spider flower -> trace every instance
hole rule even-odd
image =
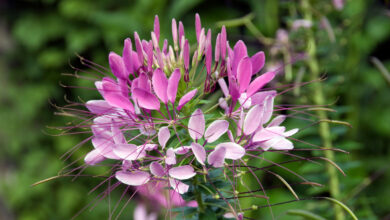
[[[227,39],[226,28],[222,27],[215,40],[215,48],[212,47],[211,31],[202,27],[200,17],[196,14],[195,31],[197,40],[195,50],[191,54],[189,41],[186,37],[183,24],[172,19],[172,45],[168,45],[169,39],[160,39],[159,21],[157,15],[150,40],[141,40],[138,34],[134,33],[133,41],[129,38],[125,39],[122,54],[109,53],[108,59],[112,76],[105,77],[94,83],[103,99],[86,101],[86,107],[94,116],[91,124],[93,149],[85,156],[85,163],[91,166],[97,165],[105,160],[110,160],[118,163],[113,172],[116,179],[123,184],[139,187],[140,193],[145,193],[150,183],[162,183],[171,187],[179,195],[190,191],[194,177],[203,176],[215,169],[223,169],[236,161],[240,162],[248,152],[260,149],[290,150],[294,146],[288,138],[299,130],[295,129],[288,131],[281,124],[286,117],[280,115],[271,120],[274,110],[274,100],[277,91],[262,89],[276,76],[274,71],[259,74],[265,63],[265,54],[261,51],[252,56],[248,55],[244,41],[239,41],[231,48]],[[148,195],[163,204],[165,200],[155,195]],[[222,91],[222,97],[214,97],[218,89]],[[145,215],[140,207],[138,212]],[[182,206],[177,202],[173,202],[177,205]]]

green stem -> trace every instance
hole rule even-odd
[[[205,207],[202,199],[202,195],[201,192],[198,187],[198,182],[197,178],[194,178],[194,186],[196,186],[196,189],[194,193],[195,193],[195,198],[197,202],[199,211],[200,213],[204,213]]]
[[[316,47],[315,38],[313,33],[310,28],[307,31],[307,50],[306,50],[308,57],[307,61],[306,61],[312,75],[312,79],[317,79],[320,74],[319,66],[318,62],[316,58]],[[323,146],[328,149],[332,147],[332,143],[330,129],[329,124],[330,123],[326,122],[327,118],[327,111],[317,111],[317,115],[319,119],[324,121],[319,124],[319,133],[322,140]],[[339,181],[337,171],[335,167],[328,163],[326,166],[326,169],[330,179],[329,180],[330,193],[333,198],[340,199],[340,194]],[[324,94],[323,87],[321,83],[313,83],[313,95],[314,101],[316,105],[322,105],[326,104]],[[312,21],[312,15],[311,8],[309,0],[302,0],[302,8],[305,19]],[[345,218],[344,214],[341,207],[335,204],[334,206],[335,218],[337,220],[344,220]],[[325,151],[325,157],[333,162],[335,158],[334,152],[330,150]]]

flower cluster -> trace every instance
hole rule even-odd
[[[287,138],[298,131],[297,129],[287,131],[281,124],[286,116],[279,115],[271,120],[274,110],[274,99],[277,94],[275,90],[263,90],[263,87],[275,77],[275,72],[259,73],[265,62],[265,55],[261,51],[250,57],[244,42],[239,41],[231,48],[227,39],[225,26],[218,35],[212,48],[211,29],[202,28],[200,18],[196,15],[195,22],[197,45],[192,47],[185,35],[183,23],[172,20],[172,29],[173,45],[169,45],[167,39],[161,41],[159,21],[156,15],[153,32],[149,41],[140,39],[137,33],[134,34],[134,46],[129,38],[125,40],[122,56],[113,52],[109,54],[109,65],[114,77],[106,77],[94,83],[104,100],[91,100],[86,103],[86,107],[94,116],[91,127],[93,133],[92,142],[94,149],[86,155],[85,162],[92,166],[108,159],[120,162],[119,169],[114,171],[116,179],[126,185],[144,187],[153,182],[162,182],[170,185],[171,189],[180,194],[186,193],[191,185],[187,181],[198,175],[205,175],[213,169],[222,169],[234,161],[240,162],[248,152],[271,149],[280,150],[293,150],[293,143]]]

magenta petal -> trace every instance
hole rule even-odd
[[[167,93],[167,97],[170,102],[173,103],[174,103],[176,99],[177,91],[179,83],[181,77],[180,68],[179,70],[178,68],[174,70],[168,81]]]
[[[200,35],[199,37],[202,28],[201,25],[201,21],[200,17],[198,13],[196,13],[195,18],[195,25],[196,37],[199,44],[199,39]]]
[[[109,105],[107,101],[103,100],[91,100],[87,102],[85,104],[89,111],[95,114],[108,114],[113,113],[115,112],[115,108],[114,108],[110,105]]]
[[[209,28],[206,38],[206,42],[205,57],[205,61],[207,75],[211,73],[212,59],[212,50],[211,35],[211,31]]]
[[[233,75],[236,76],[237,72],[238,65],[239,63],[243,58],[248,56],[247,53],[247,49],[245,43],[241,40],[240,40],[235,44],[234,49],[234,56],[232,61],[232,65]]]
[[[214,167],[223,167],[224,163],[224,159],[226,154],[226,149],[223,147],[219,147],[221,148],[216,149],[210,153],[207,160],[208,160],[208,163]]]
[[[187,71],[189,69],[190,53],[190,49],[188,40],[186,38],[184,46],[183,53],[184,66]]]
[[[163,127],[161,127],[158,133],[158,139],[159,143],[162,147],[162,149],[164,149],[170,137],[170,132],[167,126]]]
[[[204,164],[206,157],[206,152],[203,146],[197,143],[192,143],[191,146],[192,152],[194,153],[195,157],[200,164],[204,165]]]
[[[243,131],[245,135],[249,135],[256,131],[259,126],[260,126],[262,117],[263,117],[263,107],[259,105],[256,105],[250,109],[245,118],[243,126]]]
[[[160,108],[160,103],[158,99],[152,94],[142,89],[137,88],[133,90],[133,94],[138,103],[140,107],[151,110],[159,110]]]
[[[134,38],[136,49],[138,60],[141,65],[144,63],[144,58],[142,45],[141,41],[137,32],[134,33]]]
[[[205,132],[205,138],[208,143],[211,143],[215,141],[227,131],[229,126],[229,122],[225,120],[216,120],[209,125]]]
[[[155,16],[154,25],[154,32],[157,39],[157,41],[159,41],[160,33],[160,27],[158,15]]]
[[[166,77],[165,73],[160,69],[156,69],[153,74],[152,81],[152,83],[154,91],[158,97],[162,102],[166,104],[168,100],[167,95],[168,80]]]
[[[205,129],[205,122],[204,115],[201,109],[197,108],[192,114],[189,121],[188,126],[188,131],[190,135],[193,140],[197,140],[203,137],[203,136]]]
[[[281,138],[281,139],[274,144],[273,144],[272,148],[276,150],[290,150],[294,148],[293,143],[287,139],[285,138]]]
[[[252,65],[252,74],[255,74],[259,72],[263,67],[265,63],[265,56],[263,51],[261,51],[257,53],[250,58]]]
[[[187,93],[179,100],[179,104],[178,105],[177,110],[180,111],[182,107],[186,104],[196,95],[197,91],[197,89],[194,89]]]
[[[170,169],[169,171],[169,175],[174,178],[177,179],[182,180],[189,179],[195,176],[196,174],[192,166],[188,165],[183,165],[185,166],[175,167]]]
[[[220,42],[221,52],[221,56],[222,60],[224,60],[226,56],[227,39],[226,29],[225,26],[222,26]]]
[[[127,76],[122,58],[122,57],[117,54],[113,52],[110,52],[109,55],[109,64],[112,71],[114,75],[118,78],[122,78],[126,79],[127,77]]]
[[[182,38],[185,37],[184,27],[182,22],[180,20],[179,22],[179,33],[178,31],[179,35],[179,44],[181,47],[182,43]]]
[[[187,192],[189,188],[189,185],[185,184],[180,181],[170,178],[169,181],[170,185],[174,190],[180,194],[183,194]]]
[[[252,65],[250,60],[248,57],[244,57],[239,63],[237,69],[237,80],[239,84],[239,89],[240,93],[244,92],[248,87],[249,84],[251,80],[252,74]]]
[[[226,149],[226,153],[225,158],[235,160],[242,158],[245,154],[245,149],[239,145],[235,143],[231,142],[226,142],[224,143],[218,144],[215,149],[222,148],[222,147]]]
[[[121,88],[116,84],[112,82],[106,78],[104,78],[102,82],[103,97],[111,106],[120,108],[128,110],[132,113],[134,113],[134,107],[133,105],[127,97],[123,96],[123,94]]]
[[[275,72],[267,72],[258,77],[254,80],[252,82],[249,86],[247,93],[248,97],[249,97],[265,86],[268,83],[275,77]]]
[[[229,94],[229,90],[225,81],[224,78],[220,78],[219,80],[218,78],[218,83],[225,97],[228,97]]]
[[[268,124],[267,128],[268,127],[279,126],[286,118],[286,116],[284,115],[280,115],[276,117]]]
[[[115,173],[115,177],[121,182],[128,185],[135,186],[139,186],[147,183],[150,179],[150,174],[146,172],[142,171],[136,171],[132,172],[124,171],[118,171]]]
[[[130,38],[126,38],[124,42],[124,46],[122,55],[123,57],[123,62],[126,68],[127,71],[127,75],[126,79],[129,75],[129,74],[134,72],[133,66],[132,45]]]
[[[94,165],[101,162],[105,160],[106,158],[100,154],[98,150],[95,149],[91,151],[85,156],[84,160],[86,164],[90,165]]]
[[[220,34],[218,34],[216,40],[215,51],[215,55],[214,60],[215,62],[219,62],[220,56]]]
[[[166,154],[165,163],[169,165],[173,165],[176,164],[176,156],[174,150],[171,148],[169,148],[166,152]]]
[[[154,175],[160,177],[164,176],[165,175],[165,171],[162,165],[157,162],[152,162],[150,165],[150,172]]]

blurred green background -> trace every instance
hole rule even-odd
[[[389,1],[371,0],[346,0],[343,8],[337,9],[331,0],[309,1],[312,25],[311,29],[295,28],[296,20],[306,17],[301,1],[275,0],[216,1],[194,0],[142,0],[137,1],[69,0],[5,0],[0,3],[0,208],[0,219],[70,219],[83,207],[91,202],[103,189],[87,194],[99,181],[92,178],[80,178],[74,181],[70,178],[60,178],[31,188],[34,182],[56,175],[58,171],[69,163],[59,160],[60,156],[86,137],[81,135],[54,136],[57,132],[47,126],[61,126],[74,119],[53,114],[56,110],[50,102],[60,106],[66,104],[64,96],[70,100],[98,98],[98,94],[87,89],[73,89],[61,87],[60,84],[91,87],[93,83],[60,75],[74,72],[70,65],[80,66],[76,53],[106,67],[108,51],[114,51],[120,53],[124,39],[137,31],[142,38],[149,39],[155,14],[159,15],[163,38],[169,38],[171,17],[183,21],[190,41],[194,42],[194,15],[197,11],[201,15],[202,25],[219,31],[219,24],[226,24],[231,45],[242,38],[247,44],[251,54],[258,50],[265,50],[268,65],[285,66],[286,75],[279,78],[280,84],[291,84],[312,79],[309,65],[304,61],[290,62],[300,53],[305,52],[308,38],[312,34],[316,47],[315,55],[318,62],[320,75],[326,75],[327,79],[321,82],[326,104],[338,112],[328,113],[328,119],[345,121],[351,124],[352,128],[336,123],[330,123],[333,145],[349,152],[349,154],[337,153],[335,160],[347,175],[337,174],[341,193],[338,199],[350,207],[360,219],[390,219],[390,147],[390,76],[371,61],[375,56],[385,69],[390,70],[390,18]],[[329,196],[329,176],[325,174],[325,166],[308,163],[301,163],[289,167],[306,178],[326,185],[321,188],[297,187],[297,193],[304,196]],[[277,219],[303,219],[287,214],[290,209],[307,210],[329,219],[335,218],[331,204],[327,201],[314,201],[308,200],[274,207],[274,214]],[[310,85],[288,93],[279,103],[314,104]],[[107,219],[109,211],[107,200],[103,200],[92,211],[88,209],[79,215],[77,219]],[[317,125],[312,125],[299,134],[300,139],[316,144],[321,144]],[[285,189],[267,191],[273,202],[282,202],[295,198]],[[78,160],[92,147],[87,144],[70,157],[70,161]],[[251,215],[256,218],[271,219],[268,209],[262,209]],[[304,127],[309,125],[302,120],[293,119],[288,122],[290,127]],[[132,202],[123,212],[120,219],[132,219]],[[249,21],[230,22],[252,13]],[[267,182],[268,186],[281,183],[276,179],[271,177]],[[114,202],[121,194],[121,189],[111,194]],[[277,154],[272,160],[281,161],[287,158]],[[287,175],[286,179],[294,182],[294,178],[279,170],[274,170]],[[282,29],[288,32],[288,41],[284,37]],[[313,152],[317,156],[323,153]]]

